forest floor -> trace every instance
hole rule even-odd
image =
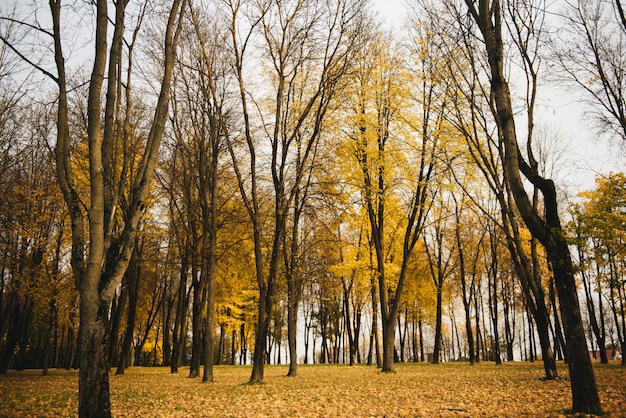
[[[560,378],[555,381],[544,381],[541,362],[530,363],[518,362],[506,363],[500,366],[485,362],[472,366],[467,363],[417,364],[397,364],[395,373],[383,374],[376,367],[335,365],[299,365],[297,378],[286,378],[287,366],[266,366],[265,383],[257,385],[246,384],[251,372],[250,366],[218,366],[214,368],[215,382],[202,384],[200,378],[189,380],[187,368],[181,368],[179,374],[169,374],[169,368],[132,367],[122,376],[110,375],[112,414],[118,417],[404,417],[474,417],[478,416],[517,417],[565,417],[572,403],[566,364],[559,363]],[[50,369],[48,376],[42,376],[41,370],[13,371],[0,376],[0,416],[18,417],[53,416],[76,416],[78,371]],[[626,417],[626,369],[615,362],[608,365],[594,364],[602,404],[607,416]]]

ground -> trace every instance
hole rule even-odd
[[[544,381],[542,362],[518,363],[498,365],[483,363],[471,367],[468,363],[420,364],[396,364],[396,373],[383,374],[376,367],[335,365],[300,365],[296,378],[285,377],[288,366],[266,366],[266,384],[246,385],[251,371],[250,366],[219,366],[215,368],[215,382],[202,384],[200,379],[187,379],[188,369],[182,368],[179,374],[171,375],[168,368],[130,368],[123,377],[110,374],[112,413],[118,417],[384,417],[474,417],[478,416],[519,417],[564,417],[572,404],[566,364],[559,364],[560,379],[553,381]],[[52,369],[47,376],[41,376],[41,370],[13,371],[0,376],[0,416],[20,417],[27,416],[76,416],[78,372]],[[606,365],[595,364],[596,376],[603,406],[607,417],[626,417],[626,370],[617,363]]]

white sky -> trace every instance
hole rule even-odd
[[[403,9],[404,11],[404,0],[371,0],[375,10],[379,11],[381,15],[390,20],[401,20],[402,14]]]

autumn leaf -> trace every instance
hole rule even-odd
[[[216,366],[214,383],[201,383],[200,379],[189,379],[186,370],[171,375],[168,368],[152,368],[132,367],[122,376],[111,376],[112,415],[120,417],[314,417],[326,416],[345,417],[487,416],[510,417],[558,417],[565,416],[572,403],[566,364],[559,363],[560,380],[544,381],[542,363],[510,362],[499,366],[489,363],[482,363],[471,366],[467,363],[447,363],[436,365],[421,363],[398,364],[394,374],[381,373],[376,367],[336,365],[300,365],[298,377],[287,379],[285,366],[266,366],[266,384],[246,385],[251,366]],[[45,378],[37,369],[0,375],[0,416],[75,416],[77,412],[77,389],[78,371],[54,370]],[[596,376],[603,407],[608,416],[620,417],[626,409],[626,370],[617,363],[596,366]]]

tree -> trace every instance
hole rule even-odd
[[[445,212],[452,209],[449,208],[451,202],[446,201],[444,197],[440,196],[437,200],[437,207],[433,214],[432,225],[428,234],[424,236],[424,242],[429,262],[431,277],[437,293],[436,308],[436,320],[432,363],[436,364],[440,363],[442,347],[444,286],[451,272],[455,267],[454,252],[455,238],[452,234],[454,228],[449,228],[448,219],[455,220]]]
[[[620,279],[624,254],[624,238],[625,222],[623,209],[626,196],[626,178],[623,173],[611,173],[606,176],[597,176],[596,181],[596,189],[583,192],[581,195],[584,199],[581,205],[573,210],[575,219],[570,223],[570,236],[578,250],[579,262],[587,303],[587,307],[591,328],[598,342],[602,362],[608,362],[606,354],[606,325],[603,301],[608,298],[613,314],[614,325],[622,353],[626,347],[624,340],[626,320],[624,316],[624,281]],[[594,291],[597,297],[597,303],[592,300]]]
[[[221,157],[225,149],[223,143],[227,130],[227,109],[224,105],[227,73],[226,60],[217,46],[228,35],[218,23],[210,25],[206,13],[189,3],[190,23],[183,35],[185,40],[177,65],[178,70],[173,93],[177,100],[173,118],[175,139],[190,172],[189,190],[181,192],[188,194],[188,214],[194,221],[189,223],[190,231],[198,245],[191,260],[197,260],[198,275],[192,275],[193,299],[192,316],[192,354],[190,368],[190,377],[199,376],[201,359],[204,364],[203,382],[213,381],[216,277],[217,251],[220,209],[224,204],[220,191],[222,164]]]
[[[322,124],[340,84],[351,65],[351,55],[361,33],[362,9],[360,0],[340,0],[327,2],[271,1],[253,6],[251,2],[228,0],[226,4],[231,34],[231,58],[238,90],[242,127],[243,147],[247,153],[246,159],[235,150],[234,137],[227,141],[237,177],[241,196],[248,212],[253,232],[255,269],[259,293],[259,302],[251,383],[263,382],[264,377],[264,365],[267,354],[267,340],[275,298],[281,251],[289,212],[301,187],[316,144],[319,140]],[[251,78],[247,73],[251,42],[258,42],[264,53],[266,74],[254,74],[266,79],[271,98],[263,104],[259,100],[249,96]],[[262,173],[257,159],[263,146],[269,147],[270,155]],[[261,193],[270,193],[271,205],[262,205]],[[271,178],[268,185],[261,184],[264,174]],[[240,21],[245,13],[250,20],[246,23]],[[249,172],[243,172],[246,161]],[[268,213],[265,206],[272,207]]]
[[[73,166],[68,104],[68,82],[63,45],[63,25],[61,0],[50,0],[52,30],[44,30],[35,25],[26,26],[52,38],[56,75],[49,72],[13,47],[14,52],[51,79],[58,86],[57,119],[57,140],[55,151],[58,183],[68,208],[71,222],[72,240],[71,263],[77,288],[80,294],[80,339],[79,416],[106,417],[111,416],[108,377],[109,365],[106,327],[109,305],[128,266],[135,243],[138,222],[145,208],[146,199],[164,129],[169,100],[169,87],[175,54],[179,20],[185,5],[185,0],[174,0],[171,6],[165,34],[165,48],[161,89],[140,163],[132,179],[125,178],[120,159],[128,156],[117,152],[127,131],[119,110],[124,100],[129,107],[130,95],[122,96],[122,64],[127,0],[115,3],[114,26],[110,48],[108,29],[109,23],[108,4],[107,0],[97,0],[95,12],[94,55],[92,71],[88,81],[87,128],[89,187],[88,196],[81,196]],[[128,180],[132,185],[128,197],[128,204],[119,218],[117,213],[122,187]],[[132,60],[129,56],[125,86],[127,93],[131,90],[130,79]],[[105,102],[103,107],[102,96],[105,81]]]
[[[0,290],[0,373],[6,373],[11,364],[17,371],[26,368],[41,367],[45,376],[49,367],[57,366],[54,353],[61,348],[53,340],[73,304],[74,293],[67,289],[69,279],[67,272],[63,267],[63,260],[67,246],[67,219],[56,182],[53,164],[54,158],[47,141],[51,139],[49,134],[54,115],[42,106],[34,103],[26,107],[26,100],[11,89],[0,76],[0,124],[2,128],[0,137],[2,170],[0,177],[0,191],[5,197],[0,205],[0,263],[1,267]]]
[[[437,80],[430,78],[429,68],[437,61],[427,53],[422,54],[415,74],[423,74],[412,85],[408,66],[400,54],[400,49],[382,32],[373,32],[370,41],[361,52],[361,66],[355,74],[350,104],[348,145],[359,167],[359,184],[362,204],[369,220],[370,236],[374,249],[377,287],[381,313],[383,345],[382,372],[392,372],[394,360],[395,328],[402,300],[402,293],[417,242],[420,240],[436,189],[434,180],[437,174],[437,162],[438,146],[441,139],[441,119],[435,110],[441,93]],[[418,115],[407,112],[404,108],[409,108]],[[392,213],[395,225],[389,221]],[[399,267],[397,272],[389,269]],[[399,257],[395,263],[394,256]]]
[[[451,83],[452,97],[451,112],[445,117],[458,131],[466,143],[467,151],[464,157],[468,159],[464,164],[458,162],[454,165],[455,179],[482,214],[496,224],[504,231],[507,245],[528,307],[536,322],[541,344],[546,379],[555,379],[558,375],[549,338],[549,315],[537,263],[533,263],[523,237],[524,230],[520,229],[518,217],[509,189],[508,179],[502,167],[504,155],[504,151],[494,123],[494,108],[489,86],[490,80],[485,77],[488,64],[477,52],[476,39],[469,30],[463,29],[466,24],[461,11],[454,3],[446,3],[443,8],[446,14],[450,15],[451,25],[459,25],[457,32],[436,30],[442,17],[431,9],[427,22],[440,39],[441,45],[446,45],[446,70]],[[481,189],[481,183],[475,180],[467,181],[466,165],[472,167],[480,173],[490,192],[496,199],[499,206],[499,214],[491,209],[491,199]],[[529,91],[536,92],[536,78],[528,77]],[[518,39],[524,36],[522,26],[516,34]],[[528,122],[531,129],[533,124],[531,115]],[[529,68],[531,63],[524,61]],[[526,9],[520,8],[519,13]]]
[[[539,175],[533,162],[530,145],[528,144],[530,164],[523,159],[519,149],[510,92],[504,71],[505,59],[502,30],[502,13],[500,1],[481,0],[477,3],[471,0],[465,0],[469,13],[481,32],[489,60],[491,83],[498,119],[498,125],[504,145],[504,167],[516,205],[527,227],[546,249],[554,272],[564,326],[572,391],[573,411],[587,413],[601,413],[601,407],[594,375],[588,353],[569,248],[562,229],[557,206],[556,192],[554,182]],[[545,214],[541,216],[526,193],[522,179],[522,175],[542,192]]]

